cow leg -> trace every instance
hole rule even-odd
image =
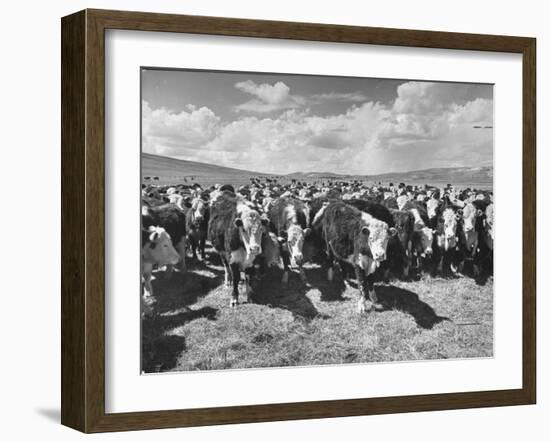
[[[281,255],[283,262],[283,272],[282,281],[281,279],[282,284],[287,285],[289,280],[289,276],[290,258],[288,251],[284,249],[286,249],[286,245],[287,244],[283,245],[283,250],[281,251]]]
[[[300,265],[299,268],[299,275],[302,282],[303,283],[305,284],[307,282],[307,278],[304,270],[302,265]]]
[[[228,263],[224,253],[220,253],[220,257],[222,264],[224,268],[224,286],[226,287],[230,287],[232,279],[231,276],[231,270]]]
[[[383,310],[383,306],[380,304],[374,288],[374,276],[373,274],[366,276],[366,284],[369,296],[369,298],[372,303],[373,308],[378,311]]]
[[[245,291],[247,299],[249,303],[253,301],[252,296],[253,298],[253,290],[251,285],[252,275],[253,271],[254,273],[254,267],[250,267],[250,268],[245,269]]]
[[[233,286],[232,293],[232,298],[230,302],[230,307],[235,307],[238,303],[239,292],[240,272],[240,268],[238,263],[232,263],[230,266],[231,270]]]
[[[206,239],[204,235],[201,236],[199,243],[200,250],[201,260],[205,261],[206,260],[205,247]]]
[[[181,261],[180,259],[179,268],[181,273],[186,273],[187,269],[186,264],[186,256],[187,242],[184,236],[183,235],[181,239],[176,246],[177,251],[180,256]]]
[[[367,300],[366,296],[365,285],[365,277],[363,269],[356,265],[354,267],[357,283],[359,290],[358,313],[361,314],[365,314],[369,312],[372,308],[371,303]]]

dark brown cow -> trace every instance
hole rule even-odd
[[[332,202],[325,205],[316,213],[312,227],[320,226],[324,240],[328,261],[328,278],[330,282],[333,278],[333,260],[351,264],[354,268],[360,292],[360,298],[358,304],[359,313],[365,313],[373,307],[378,310],[382,309],[375,292],[373,274],[386,257],[386,249],[389,235],[387,223],[376,219],[370,215],[342,202]],[[371,304],[367,303],[367,292]]]

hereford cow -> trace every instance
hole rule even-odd
[[[142,228],[146,230],[151,226],[155,226],[162,227],[169,235],[173,244],[181,258],[180,263],[180,271],[186,272],[186,222],[184,213],[176,204],[166,204],[152,207],[142,206]]]
[[[435,243],[435,261],[437,265],[436,269],[441,274],[449,268],[454,274],[456,270],[453,263],[455,261],[458,242],[457,233],[458,220],[460,216],[459,212],[452,206],[446,206],[437,211],[435,216],[436,230],[435,234],[436,238]]]
[[[245,274],[246,292],[249,299],[251,295],[251,277],[256,263],[262,252],[262,241],[266,231],[267,219],[260,217],[259,213],[238,199],[227,195],[222,195],[212,203],[208,228],[208,236],[214,248],[220,256],[225,272],[225,282],[227,286],[231,280],[233,285],[232,296],[229,306],[234,307],[238,304],[239,290],[239,283],[242,270]]]
[[[360,293],[358,307],[359,313],[365,313],[373,306],[377,311],[382,309],[375,292],[373,274],[386,257],[386,249],[389,235],[387,224],[370,215],[342,202],[326,203],[315,215],[313,227],[320,225],[328,259],[328,270],[327,275],[330,282],[333,278],[333,263],[335,259],[343,263],[350,263],[354,268]],[[372,305],[370,307],[367,301],[366,292]]]
[[[403,209],[408,211],[413,215],[414,219],[413,248],[417,261],[417,267],[420,269],[426,259],[430,259],[433,253],[433,231],[431,227],[429,227],[429,219],[425,207],[420,203],[408,200]]]
[[[288,283],[289,269],[292,260],[298,268],[301,280],[305,283],[306,277],[302,266],[303,262],[303,246],[305,238],[312,231],[308,227],[308,223],[309,211],[305,204],[301,201],[294,198],[281,197],[274,201],[268,213],[271,230],[278,236],[281,246],[281,256],[283,260],[284,270],[282,280],[283,285]]]
[[[479,264],[480,255],[478,251],[480,237],[479,233],[483,228],[483,211],[471,202],[465,205],[461,212],[461,217],[458,230],[458,234],[460,255],[458,267],[458,271],[462,274],[465,261],[472,261],[474,275],[478,276],[480,272],[480,268]]]
[[[170,236],[163,227],[149,226],[146,230],[142,230],[142,285],[143,289],[142,298],[142,312],[146,315],[151,313],[151,299],[153,299],[152,276],[153,266],[174,265],[180,261],[180,256],[176,251],[173,246]]]
[[[208,228],[209,216],[209,209],[207,201],[199,197],[193,200],[190,208],[186,216],[186,224],[187,236],[192,253],[193,259],[197,260],[197,247],[202,261],[205,260],[205,246]]]

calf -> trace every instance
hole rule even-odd
[[[310,234],[311,230],[308,226],[309,211],[305,204],[301,201],[293,198],[280,197],[274,202],[268,214],[271,230],[278,236],[281,246],[281,255],[283,260],[284,270],[282,280],[283,285],[288,283],[289,269],[292,260],[298,268],[301,280],[305,282],[306,278],[302,265],[303,263],[303,245],[306,236]]]
[[[141,262],[142,268],[142,285],[143,289],[142,298],[142,309],[144,314],[150,314],[151,310],[150,305],[153,298],[152,277],[153,266],[172,265],[177,264],[180,260],[180,256],[173,247],[170,236],[163,227],[149,226],[146,230],[142,230],[142,258]]]
[[[254,265],[258,263],[257,258],[261,258],[263,237],[266,233],[267,218],[260,218],[259,213],[237,199],[227,195],[221,195],[211,206],[208,228],[208,236],[214,248],[220,256],[225,272],[225,282],[227,286],[231,280],[233,285],[232,296],[229,306],[234,307],[238,304],[240,275],[242,270],[245,274],[246,293],[249,300],[251,295],[251,277],[254,269]]]
[[[360,313],[364,313],[372,307],[367,303],[366,292],[373,307],[377,310],[382,309],[375,292],[373,274],[386,257],[386,249],[389,235],[387,223],[376,219],[370,215],[342,202],[332,202],[324,205],[316,214],[314,220],[314,227],[319,224],[325,243],[325,248],[328,259],[328,278],[330,282],[333,278],[333,265],[334,259],[342,262],[351,264],[354,268],[360,293],[358,309]]]
[[[197,247],[199,250],[201,260],[205,260],[205,246],[208,228],[209,214],[209,210],[208,203],[201,198],[196,198],[192,201],[190,210],[187,212],[186,221],[187,238],[191,247],[193,259],[197,259]]]
[[[176,204],[166,204],[153,207],[142,206],[142,228],[146,230],[151,226],[155,226],[162,227],[168,234],[181,259],[180,262],[180,271],[186,272],[186,222],[184,213]]]

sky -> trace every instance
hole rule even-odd
[[[327,172],[365,175],[443,167],[477,167],[493,165],[493,86],[484,84],[414,81],[390,79],[234,72],[144,69],[142,73],[142,152],[266,173],[283,174],[298,172]]]

